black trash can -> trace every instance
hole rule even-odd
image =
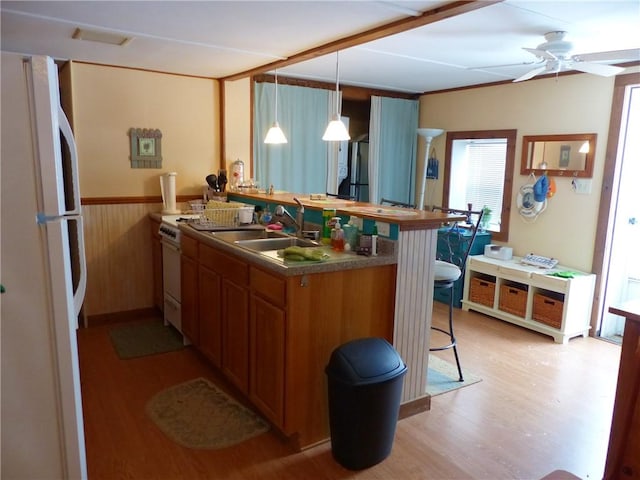
[[[329,413],[332,453],[335,460],[347,469],[358,470],[370,467],[382,461],[390,454],[393,443],[402,392],[403,378],[407,368],[399,355],[392,345],[382,338],[363,338],[346,343],[335,349],[325,370],[328,380]]]

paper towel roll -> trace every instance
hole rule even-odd
[[[170,172],[160,176],[160,182],[163,205],[162,214],[178,214],[181,212],[176,207],[176,172]]]

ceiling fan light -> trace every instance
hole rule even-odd
[[[282,130],[279,126],[277,120],[268,131],[264,140],[264,144],[283,144],[288,143],[287,139]]]
[[[322,140],[327,141],[343,141],[350,140],[350,136],[346,127],[337,115],[335,115],[328,125],[322,138]]]

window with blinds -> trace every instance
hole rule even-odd
[[[500,216],[496,213],[502,211],[503,189],[506,161],[507,139],[465,139],[454,141],[451,173],[452,185],[448,204],[452,208],[466,209],[470,202],[474,211],[487,207],[497,214],[490,216],[488,227],[489,231],[500,232]]]
[[[515,145],[518,131],[512,130],[455,131],[447,133],[443,193],[443,204],[451,208],[467,209],[470,202],[474,211],[486,207],[491,210],[486,228],[491,232],[492,241],[508,241],[509,233],[509,203],[511,198],[515,157]]]

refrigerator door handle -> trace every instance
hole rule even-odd
[[[77,239],[79,263],[80,268],[77,288],[74,294],[74,307],[76,318],[78,317],[86,294],[87,274],[87,268],[85,254],[84,237],[83,220],[82,215],[74,218],[78,222],[76,232],[77,230]]]
[[[81,215],[79,180],[78,158],[76,145],[72,130],[65,114],[61,106],[58,106],[58,120],[60,131],[64,138],[68,146],[71,158],[70,161],[71,174],[74,204],[73,209],[65,212],[65,215]]]

